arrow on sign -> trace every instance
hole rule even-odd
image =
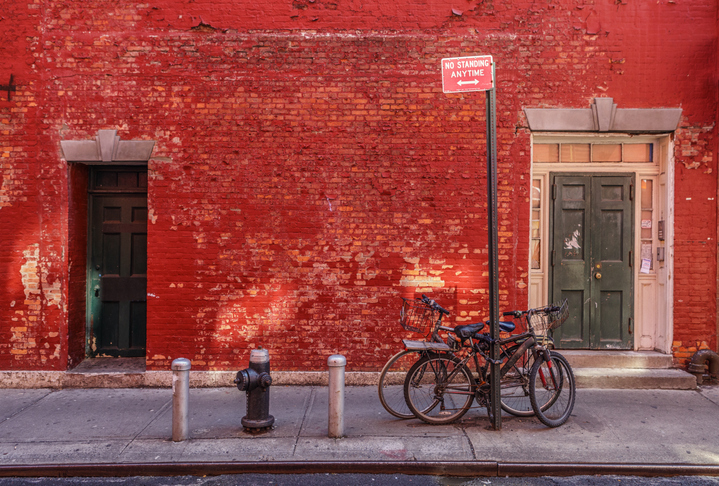
[[[461,86],[463,85],[472,84],[476,85],[480,82],[476,79],[475,79],[471,81],[458,81],[457,84]]]

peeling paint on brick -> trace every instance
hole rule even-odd
[[[711,175],[714,158],[714,152],[711,145],[713,136],[715,133],[715,125],[703,127],[688,127],[682,126],[676,133],[677,157],[677,161],[683,165],[685,169],[700,170],[704,173]]]
[[[33,245],[24,251],[24,263],[20,270],[24,289],[26,303],[37,298],[42,295],[42,304],[47,305],[60,307],[62,303],[62,294],[61,283],[59,279],[51,277],[47,268],[53,264],[48,261],[41,262],[39,256],[39,245]]]

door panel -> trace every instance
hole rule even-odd
[[[552,300],[568,299],[570,312],[570,317],[555,334],[555,338],[564,348],[588,348],[590,344],[589,322],[590,318],[588,301],[589,289],[587,283],[590,277],[590,262],[587,257],[587,231],[589,227],[589,209],[590,181],[585,177],[566,177],[555,177],[554,185],[558,188],[554,194],[552,249]]]
[[[567,299],[568,305],[572,312],[561,328],[562,333],[561,338],[563,343],[572,343],[580,346],[588,342],[588,338],[586,330],[588,329],[588,323],[586,323],[585,313],[580,311],[584,308],[585,294],[584,290],[562,290],[562,299]]]
[[[633,204],[632,200],[633,176],[555,175],[553,179],[554,188],[552,216],[552,248],[551,289],[554,301],[568,298],[570,307],[570,318],[554,333],[558,346],[563,348],[606,349],[631,349],[633,344],[630,332],[633,315],[633,271],[631,265],[631,250],[633,242]]]
[[[147,239],[147,199],[144,195],[132,195],[92,196],[90,284],[91,355],[126,356],[141,356],[145,355]]]
[[[633,272],[630,258],[633,239],[633,207],[631,193],[633,186],[633,177],[592,177],[593,206],[595,242],[592,246],[593,256],[592,302],[598,302],[597,311],[596,326],[593,326],[592,347],[618,349],[627,349],[633,345],[629,334],[632,316],[633,296]]]

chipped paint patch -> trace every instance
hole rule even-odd
[[[50,282],[48,269],[51,264],[50,262],[40,262],[39,255],[39,245],[35,244],[29,247],[23,253],[25,262],[22,266],[20,270],[26,301],[32,300],[30,296],[36,296],[40,295],[44,298],[46,305],[54,305],[60,308],[62,301],[61,283],[59,278]]]
[[[58,362],[62,356],[62,345],[57,342],[60,335],[57,331],[50,331],[45,328],[48,306],[56,306],[62,310],[62,303],[61,280],[48,270],[52,268],[52,261],[40,257],[39,244],[34,244],[27,247],[23,252],[23,261],[19,270],[25,298],[23,302],[17,303],[13,301],[11,306],[15,308],[12,320],[12,334],[10,338],[11,348],[9,354],[15,359],[25,362],[30,359],[37,360],[43,364],[53,361]],[[55,254],[50,256],[55,259]]]
[[[25,263],[21,266],[20,271],[22,278],[22,282],[26,301],[30,300],[31,295],[36,295],[40,294],[40,279],[38,271],[39,245],[31,245],[28,249],[23,252],[24,260]]]
[[[706,174],[711,174],[713,169],[709,166],[713,163],[714,158],[714,154],[711,148],[711,140],[714,129],[714,123],[710,126],[691,126],[687,123],[686,125],[676,131],[676,159],[683,165],[685,169],[696,170],[702,170]]]
[[[9,164],[0,165],[3,170],[0,174],[1,179],[0,184],[0,209],[12,206],[14,201],[26,201],[27,197],[21,196],[23,187],[22,173],[21,169],[14,167]],[[10,157],[10,153],[11,147],[2,147],[0,150],[0,159]]]
[[[438,270],[431,262],[436,260],[430,258],[430,266],[423,266],[420,262],[420,258],[416,257],[404,257],[404,261],[412,266],[405,267],[402,271],[402,276],[400,280],[400,285],[404,287],[427,288],[442,288],[446,285],[442,277],[445,274],[444,265],[442,270]]]

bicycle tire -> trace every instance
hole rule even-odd
[[[529,348],[525,353],[515,364],[502,378],[500,382],[501,394],[501,408],[506,412],[512,415],[520,417],[529,417],[534,415],[529,392],[529,377],[534,361],[534,355]],[[501,359],[506,360],[512,357],[516,352],[520,345],[516,345],[501,351]]]
[[[551,351],[551,369],[545,359],[537,359],[534,364],[530,373],[530,399],[536,416],[543,424],[549,427],[557,427],[563,425],[571,415],[575,403],[576,387],[574,376],[571,367],[565,357],[558,353]],[[540,403],[545,404],[540,407]]]
[[[449,424],[461,418],[470,408],[476,388],[476,383],[471,372],[459,359],[449,355],[433,355],[422,358],[411,367],[405,379],[404,387],[405,399],[410,409],[416,417],[430,424]]]
[[[385,410],[396,418],[405,419],[415,418],[415,416],[409,408],[406,402],[404,394],[404,384],[406,373],[417,360],[415,356],[409,355],[420,355],[421,351],[413,350],[402,350],[389,359],[381,371],[378,384],[378,393],[380,401]]]

